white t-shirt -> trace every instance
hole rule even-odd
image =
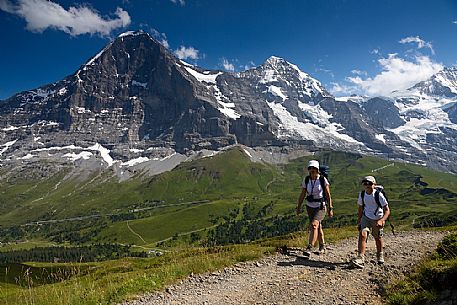
[[[302,187],[307,189],[307,195],[313,195],[315,199],[322,198],[324,197],[324,189],[321,185],[319,177],[321,176],[319,174],[317,178],[315,181],[310,178],[309,179],[308,185],[305,185],[306,176],[303,180],[302,183]],[[307,206],[314,208],[316,208],[320,207],[320,202],[308,202],[307,200]],[[329,185],[329,184],[328,180],[324,177],[325,185]]]
[[[381,219],[384,215],[384,211],[378,207],[377,202],[376,204],[374,193],[375,195],[376,190],[374,190],[372,194],[367,194],[365,191],[364,198],[365,205],[364,212],[365,216],[373,220],[377,220]],[[381,205],[383,208],[389,204],[383,194],[379,191],[379,198]],[[361,193],[359,193],[358,201],[358,205],[362,207],[362,202]]]

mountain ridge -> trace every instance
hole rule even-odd
[[[373,154],[457,172],[457,166],[450,162],[457,156],[457,142],[454,137],[457,132],[457,95],[452,95],[457,76],[456,69],[449,68],[393,97],[352,98],[344,99],[333,97],[320,82],[301,70],[295,65],[277,56],[270,56],[262,65],[240,72],[230,72],[204,69],[181,61],[150,35],[142,31],[122,33],[72,74],[58,82],[19,93],[0,103],[1,162],[27,162],[39,159],[50,160],[43,152],[60,151],[51,160],[63,163],[99,159],[108,167],[114,164],[113,160],[120,160],[124,166],[132,167],[176,154],[187,155],[203,150],[216,151],[224,147],[239,144],[255,147],[298,147],[311,150],[322,148]]]

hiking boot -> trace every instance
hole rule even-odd
[[[352,264],[358,268],[364,268],[364,256],[362,256],[358,255],[357,257],[352,260]]]
[[[378,254],[377,252],[377,263],[380,264],[384,264],[385,260],[384,262],[384,256],[383,252],[379,252]]]
[[[320,243],[319,248],[318,254],[321,255],[325,254],[326,250],[326,248],[325,244],[321,244]]]
[[[303,255],[307,257],[309,257],[310,256],[312,252],[312,247],[313,249],[312,245],[308,245],[306,249],[303,251]]]

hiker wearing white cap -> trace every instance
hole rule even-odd
[[[316,242],[319,241],[319,253],[322,254],[325,252],[325,243],[324,234],[321,223],[327,211],[329,217],[333,217],[333,208],[329,185],[328,181],[319,171],[320,166],[318,160],[311,160],[308,164],[308,171],[309,175],[304,178],[302,182],[302,190],[297,203],[296,211],[297,215],[301,214],[301,208],[304,200],[306,197],[306,208],[310,223],[310,227],[308,245],[303,254],[309,257]]]
[[[384,263],[384,255],[383,253],[384,243],[382,238],[384,225],[390,214],[390,209],[387,200],[381,187],[377,186],[375,177],[371,176],[367,176],[362,179],[362,183],[364,190],[359,194],[358,201],[358,221],[357,221],[359,233],[358,244],[358,256],[352,261],[355,266],[360,268],[364,268],[364,258],[368,234],[371,233],[375,239],[377,252],[377,261],[380,265]]]

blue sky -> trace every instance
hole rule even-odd
[[[239,71],[262,63],[271,55],[283,57],[323,83],[335,96],[353,93],[372,95],[387,94],[392,90],[404,89],[418,81],[425,79],[445,66],[457,66],[457,1],[445,0],[428,1],[422,0],[315,0],[311,1],[225,0],[137,0],[87,1],[0,0],[0,100],[19,92],[57,81],[74,72],[113,38],[125,31],[141,29],[152,34],[185,60],[205,68]]]

